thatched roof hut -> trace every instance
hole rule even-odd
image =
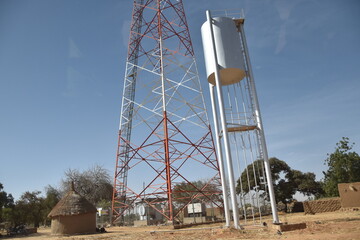
[[[90,202],[76,192],[72,183],[70,191],[63,197],[51,211],[48,215],[52,220],[51,223],[51,230],[52,234],[71,234],[92,233],[96,232],[96,214],[97,210]]]

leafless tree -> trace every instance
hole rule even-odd
[[[81,195],[94,204],[96,204],[102,200],[111,201],[112,195],[112,187],[110,175],[109,175],[107,170],[100,166],[96,165],[95,166],[85,171],[81,172],[77,169],[69,169],[65,171],[65,177],[66,178],[62,179],[61,187],[64,193],[68,191],[71,186],[71,182],[73,182],[75,190]]]

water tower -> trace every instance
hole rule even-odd
[[[210,11],[207,11],[207,21],[203,24],[201,29],[207,75],[212,103],[213,115],[219,161],[222,161],[224,155],[230,194],[231,206],[233,211],[234,227],[239,228],[239,207],[246,222],[248,215],[252,216],[254,223],[256,213],[261,214],[261,198],[269,200],[273,216],[274,224],[279,222],[277,211],[264,132],[256,90],[244,30],[244,20],[243,16],[229,17],[225,11],[223,16],[212,17]]]

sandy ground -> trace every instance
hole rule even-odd
[[[307,223],[306,229],[278,233],[272,226],[270,218],[263,218],[263,221],[268,223],[266,227],[254,226],[244,226],[244,230],[226,229],[222,228],[224,224],[212,224],[202,225],[191,228],[176,230],[169,226],[128,227],[115,227],[107,228],[107,233],[84,235],[62,236],[62,237],[50,235],[50,228],[42,228],[38,229],[38,233],[12,239],[33,239],[69,240],[120,239],[168,239],[166,240],[177,239],[183,240],[208,239],[212,240],[219,239],[283,239],[306,240],[321,239],[325,240],[339,239],[343,240],[360,239],[360,211],[348,212],[340,212],[316,214],[317,215],[304,215],[304,213],[299,213],[280,215],[281,222],[290,224],[297,223]]]

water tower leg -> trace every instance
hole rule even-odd
[[[226,227],[230,227],[230,212],[229,208],[228,195],[226,179],[226,175],[224,170],[223,153],[222,154],[221,140],[219,134],[218,116],[216,106],[215,100],[214,85],[213,85],[209,83],[209,86],[211,101],[213,115],[216,141],[217,155],[218,160],[219,164],[219,169],[220,171],[222,188],[224,205],[224,211],[226,223],[225,225]]]
[[[240,24],[239,28],[244,48],[245,57],[249,72],[250,82],[250,90],[253,97],[255,108],[255,112],[258,128],[260,129],[259,133],[260,137],[260,142],[262,146],[262,149],[266,174],[267,182],[269,190],[270,201],[272,212],[273,219],[273,223],[276,224],[280,223],[279,221],[274,191],[271,174],[270,164],[269,164],[267,148],[265,138],[259,104],[252,70],[247,44],[244,31],[243,24]]]
[[[235,184],[234,175],[231,156],[229,141],[227,127],[225,112],[224,108],[222,91],[219,72],[218,67],[217,56],[215,48],[214,38],[211,15],[209,10],[207,10],[206,13],[211,35],[211,40],[213,48],[213,52],[215,61],[215,77],[217,93],[220,115],[222,132],[223,134],[224,146],[229,179],[230,191],[232,210],[233,210],[234,226],[237,229],[241,228],[239,224],[239,217],[238,206],[237,202]]]

